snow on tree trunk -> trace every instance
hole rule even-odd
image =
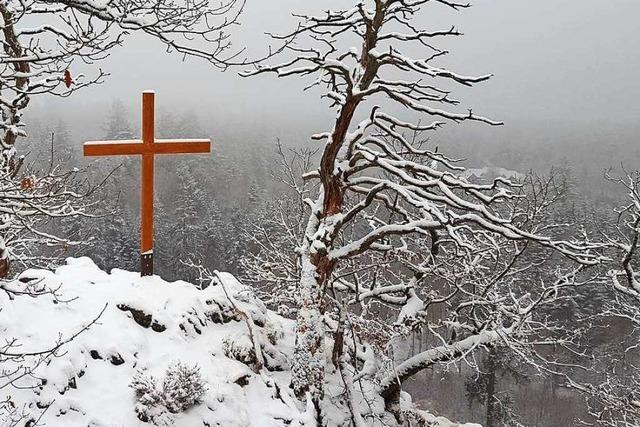
[[[299,294],[299,308],[297,316],[296,343],[292,368],[292,384],[296,395],[300,398],[309,392],[315,402],[322,397],[323,391],[325,355],[324,333],[325,335],[322,303],[321,286],[318,282],[316,268],[312,263],[308,253],[303,259],[302,279],[300,283]]]
[[[308,392],[316,405],[323,396],[323,390],[325,362],[324,292],[333,270],[333,263],[328,259],[325,244],[321,241],[327,224],[319,220],[324,209],[320,208],[322,203],[322,195],[317,201],[308,221],[305,234],[305,241],[301,250],[301,274],[298,291],[297,302],[298,307],[296,343],[292,368],[292,384],[296,395],[301,398]]]
[[[10,268],[10,264],[9,253],[7,248],[5,239],[0,236],[0,278],[6,278]]]

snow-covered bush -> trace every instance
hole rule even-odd
[[[250,338],[246,335],[242,334],[240,335],[233,336],[223,340],[223,348],[225,356],[231,359],[236,360],[246,365],[252,366],[258,363],[254,346]]]
[[[200,369],[197,365],[190,367],[180,362],[176,362],[169,366],[166,372],[166,375],[163,381],[163,388],[166,405],[170,412],[175,413],[184,411],[190,407],[200,403],[201,399],[206,392],[207,386],[200,373]]]
[[[207,386],[200,373],[200,369],[197,365],[188,366],[180,361],[176,361],[169,366],[161,383],[154,377],[147,374],[144,370],[137,373],[131,381],[130,387],[134,389],[138,401],[135,407],[135,412],[141,421],[152,423],[159,426],[171,425],[173,421],[171,415],[182,412],[199,403],[207,390]]]
[[[150,422],[156,425],[170,425],[172,421],[164,404],[164,397],[162,391],[158,387],[157,380],[155,377],[148,375],[143,371],[139,371],[133,378],[131,382],[130,387],[134,389],[136,396],[138,400],[135,407],[135,413],[140,420],[146,422]]]

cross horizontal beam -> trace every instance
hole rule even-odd
[[[124,155],[161,154],[210,153],[210,140],[206,139],[199,140],[195,139],[182,140],[178,139],[174,140],[164,140],[160,139],[151,144],[146,144],[139,140],[99,141],[90,141],[83,144],[83,148],[84,156],[101,156]]]

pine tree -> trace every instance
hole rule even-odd
[[[112,103],[105,125],[104,124],[105,139],[134,139],[134,134],[129,119],[129,115],[127,110],[121,100],[117,99]]]
[[[513,409],[514,398],[508,386],[502,387],[504,378],[510,378],[516,385],[524,383],[529,381],[525,368],[511,352],[501,347],[493,347],[486,354],[478,372],[469,376],[465,383],[467,397],[470,403],[477,401],[485,405],[486,414],[484,426],[489,427],[497,427],[503,425],[513,425],[516,421]]]

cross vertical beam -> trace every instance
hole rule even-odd
[[[141,179],[142,179],[141,200],[141,275],[146,276],[153,275],[153,238],[154,226],[153,222],[154,192],[154,159],[153,146],[155,139],[155,117],[154,110],[155,96],[154,92],[148,91],[143,92],[142,109],[142,142],[146,151],[142,156]]]

